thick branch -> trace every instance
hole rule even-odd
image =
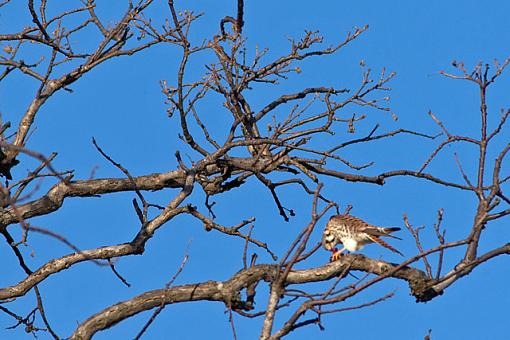
[[[243,304],[240,300],[240,291],[252,284],[261,280],[272,282],[276,279],[279,270],[278,265],[258,265],[242,270],[226,281],[210,281],[206,282],[150,291],[128,300],[109,307],[89,318],[78,327],[70,339],[89,339],[97,332],[108,328],[125,319],[138,313],[158,307],[162,304],[169,304],[192,301],[222,301],[233,308],[242,308]],[[321,267],[304,270],[291,270],[285,281],[285,285],[309,283],[328,280],[342,274],[349,265],[351,270],[361,270],[378,275],[383,275],[396,268],[398,265],[368,258],[362,255],[347,255],[344,260],[329,263]],[[405,266],[389,276],[407,281],[411,289],[411,294],[420,299],[426,295],[431,282],[425,273],[420,270]]]
[[[19,222],[22,219],[27,219],[36,216],[45,215],[59,209],[62,205],[66,197],[88,197],[108,193],[139,190],[160,190],[164,188],[183,188],[186,176],[184,171],[171,171],[171,172],[135,177],[132,179],[127,178],[121,179],[107,178],[103,179],[83,180],[67,182],[61,182],[52,187],[43,197],[15,208],[7,209],[0,214],[0,225],[6,226],[10,224]]]

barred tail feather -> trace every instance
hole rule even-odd
[[[397,227],[384,227],[383,229],[386,234],[385,235],[385,236],[400,240],[402,240],[402,239],[396,236],[390,234],[392,233],[401,230],[401,228]]]
[[[376,243],[404,257],[404,255],[396,249],[394,248],[384,241],[376,236],[369,235],[370,239]]]

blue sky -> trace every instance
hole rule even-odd
[[[390,106],[399,119],[395,122],[388,113],[371,112],[371,118],[356,131],[361,136],[379,122],[383,133],[401,127],[431,134],[440,132],[426,113],[431,109],[454,133],[478,136],[478,89],[469,83],[445,79],[438,71],[452,71],[452,60],[463,60],[469,69],[480,61],[504,60],[510,53],[508,18],[510,3],[473,1],[297,1],[246,1],[244,34],[247,38],[247,53],[253,53],[255,46],[270,48],[266,61],[289,51],[289,38],[299,38],[305,30],[320,30],[326,46],[341,41],[354,26],[370,25],[369,30],[337,54],[301,63],[303,71],[280,85],[255,89],[247,95],[257,109],[283,92],[313,86],[353,87],[359,83],[361,59],[377,74],[383,67],[398,74],[391,83]],[[112,60],[95,69],[72,86],[74,93],[60,92],[47,102],[38,116],[28,147],[47,155],[55,151],[60,154],[54,163],[59,170],[75,169],[75,178],[88,178],[96,166],[95,177],[123,177],[98,154],[91,143],[92,136],[115,159],[136,175],[168,171],[176,167],[175,150],[187,150],[178,137],[178,117],[168,118],[159,81],[175,82],[179,51],[175,46],[159,46],[131,57]],[[163,287],[177,269],[190,242],[190,259],[176,284],[226,279],[241,268],[243,242],[212,232],[206,234],[195,220],[179,217],[162,227],[148,245],[144,255],[122,259],[116,267],[133,286],[127,289],[105,268],[86,263],[52,277],[41,285],[48,317],[60,335],[69,335],[80,321],[114,303],[130,298],[144,291]],[[507,312],[509,302],[507,260],[502,257],[481,266],[430,303],[416,304],[404,283],[389,279],[344,304],[350,307],[396,290],[396,297],[370,308],[323,317],[325,332],[311,326],[293,332],[288,339],[308,339],[312,337],[362,339],[420,339],[432,328],[432,339],[504,339],[508,335]],[[406,212],[414,225],[425,225],[424,237],[426,246],[436,246],[432,228],[438,208],[444,208],[448,240],[466,237],[474,214],[475,197],[465,192],[407,178],[392,178],[383,187],[325,179],[325,193],[342,207],[353,204],[352,214],[378,225],[402,226],[402,215]],[[31,220],[31,224],[60,232],[82,249],[130,240],[140,226],[131,205],[134,194],[124,193],[97,198],[67,199],[62,209],[51,215]],[[252,180],[243,188],[215,197],[217,221],[229,226],[256,215],[254,236],[268,242],[279,256],[310,218],[311,198],[291,186],[280,191],[284,204],[298,213],[288,224],[280,218],[269,192]],[[191,303],[167,307],[147,333],[145,339],[232,338],[225,307],[218,303]],[[400,136],[393,139],[346,150],[342,156],[359,163],[375,160],[375,166],[365,172],[372,175],[389,169],[418,168],[437,144],[414,136]],[[0,84],[0,114],[16,126],[36,89],[36,83],[17,73]],[[191,29],[195,43],[217,33],[219,20],[226,15],[234,15],[234,1],[176,1],[177,7],[205,13]],[[457,150],[467,172],[472,176],[476,168],[474,148],[447,148],[428,170],[455,181],[461,181],[452,153]],[[33,270],[54,257],[71,251],[54,239],[33,233],[30,246],[23,249]],[[9,33],[30,24],[25,3],[15,2],[0,9],[0,33]],[[510,75],[503,75],[489,91],[490,125],[498,121],[500,108],[509,107],[508,92]],[[131,339],[151,315],[145,312],[97,335],[95,339]],[[0,287],[12,285],[24,277],[9,249],[0,244],[0,256],[4,259],[0,275]],[[481,243],[482,250],[509,242],[508,222],[492,224]],[[225,126],[220,101],[212,97],[200,106],[215,132]],[[239,339],[257,339],[262,319],[248,320],[234,317]],[[123,14],[122,1],[98,3],[98,14],[111,23]],[[0,339],[28,339],[32,336],[4,329],[13,321],[0,313]],[[198,79],[211,59],[206,53],[193,60],[187,79]],[[375,245],[364,249],[364,254],[394,262],[400,259]],[[404,231],[397,247],[406,255],[416,254],[412,237]],[[170,190],[146,194],[149,199],[164,205],[175,193]],[[32,308],[33,293],[11,305],[20,314]],[[329,254],[322,250],[307,263],[309,267],[327,262]],[[447,252],[445,271],[457,262],[460,251]],[[23,176],[33,163],[28,159],[14,170],[15,176]],[[189,200],[204,210],[202,193],[197,190]],[[263,286],[257,297],[258,309],[266,305]],[[272,261],[262,250],[250,248],[259,254],[259,263]],[[27,51],[27,62],[38,60],[34,50]],[[343,140],[353,137],[342,130],[335,138]],[[277,322],[277,328],[288,314],[284,312]],[[509,139],[508,129],[498,143]],[[154,9],[156,19],[165,12]],[[319,241],[321,229],[313,235]],[[91,42],[83,39],[83,47]]]

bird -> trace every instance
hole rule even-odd
[[[385,236],[401,240],[399,238],[390,234],[401,229],[397,227],[380,227],[369,224],[361,219],[347,214],[343,215],[339,214],[331,217],[324,230],[322,238],[322,244],[325,249],[332,252],[331,261],[335,261],[339,259],[341,254],[346,250],[353,252],[362,249],[365,244],[376,243],[402,256],[405,256],[399,251],[383,241],[380,237]],[[342,244],[343,248],[339,251],[336,247],[337,244]]]

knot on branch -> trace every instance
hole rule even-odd
[[[376,180],[376,184],[380,185],[384,185],[385,183],[385,177],[383,176],[378,176]]]
[[[425,272],[414,268],[409,267],[405,267],[400,270],[406,272],[405,276],[401,277],[407,281],[409,286],[411,295],[415,297],[417,302],[427,302],[440,295],[442,295],[442,292],[437,292],[433,287],[437,280],[430,279]],[[395,274],[399,274],[398,270]]]
[[[443,293],[442,291],[438,292],[433,288],[428,285],[427,284],[424,288],[421,281],[419,284],[418,291],[414,292],[412,287],[412,292],[413,296],[415,296],[417,304],[419,302],[427,302],[438,296],[442,295]]]
[[[10,172],[11,169],[18,164],[19,164],[19,161],[13,157],[8,157],[0,148],[0,175],[4,177],[9,180],[12,180],[12,176]]]

